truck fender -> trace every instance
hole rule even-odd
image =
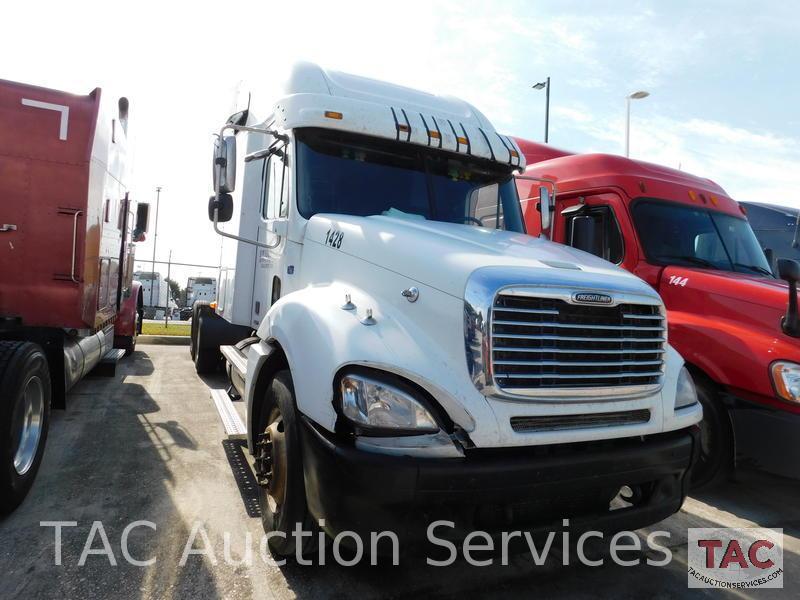
[[[136,314],[143,305],[143,301],[141,283],[137,281],[132,281],[130,294],[122,299],[120,307],[115,323],[115,336],[134,336],[139,333],[136,329]]]
[[[421,387],[434,398],[452,421],[467,432],[474,430],[476,419],[494,423],[496,418],[485,398],[476,392],[467,374],[463,346],[457,361],[430,354],[432,350],[440,347],[407,316],[394,309],[388,299],[376,299],[353,287],[347,288],[358,307],[374,306],[375,325],[368,326],[361,322],[366,317],[364,309],[344,310],[334,299],[345,298],[344,290],[334,286],[316,286],[297,291],[281,299],[272,306],[259,327],[258,334],[262,342],[250,348],[248,362],[248,374],[245,394],[248,405],[248,419],[257,418],[257,405],[269,380],[261,374],[265,367],[274,374],[275,365],[285,364],[291,370],[299,411],[325,429],[333,432],[337,417],[333,402],[334,394],[333,383],[339,371],[349,365],[367,366],[396,374]],[[392,340],[403,340],[403,353],[398,353]],[[428,297],[435,292],[426,290]]]

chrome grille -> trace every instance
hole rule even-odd
[[[495,296],[491,324],[491,349],[493,376],[496,386],[512,393],[520,393],[560,389],[657,386],[661,383],[666,338],[664,318],[659,305],[637,304],[623,304],[608,306],[573,304],[562,299],[502,294]]]

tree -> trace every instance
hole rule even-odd
[[[171,299],[175,301],[180,305],[182,305],[181,299],[185,299],[184,292],[179,283],[175,281],[168,277],[166,280],[169,286]]]

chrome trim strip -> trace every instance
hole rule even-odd
[[[635,325],[608,325],[564,324],[549,322],[527,322],[517,321],[495,320],[493,322],[494,325],[502,325],[526,327],[526,326],[545,327],[572,329],[584,329],[621,330],[650,331],[664,331],[665,327],[639,327]],[[496,307],[494,311],[499,311]]]
[[[514,360],[493,360],[494,365],[517,366],[557,366],[580,367],[588,367],[609,366],[614,367],[658,365],[662,365],[662,360],[634,361],[622,361],[618,362],[598,361],[536,361]]]
[[[601,374],[529,374],[509,373],[497,374],[495,378],[504,379],[562,379],[566,380],[581,379],[601,379],[625,377],[635,378],[644,377],[653,377],[662,375],[661,370],[654,372],[620,372]]]

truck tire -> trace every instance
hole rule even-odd
[[[24,500],[34,481],[44,453],[48,428],[52,390],[48,363],[43,349],[32,342],[0,341],[0,514],[11,512]]]
[[[204,347],[203,342],[204,336],[203,332],[204,328],[203,325],[205,320],[215,318],[215,315],[207,315],[201,310],[198,317],[195,354],[194,359],[196,373],[202,375],[214,373],[222,367],[222,356],[217,344]],[[205,334],[208,335],[208,330]]]
[[[696,489],[713,487],[727,479],[733,467],[733,434],[727,410],[718,397],[717,391],[712,383],[701,378],[695,378],[698,397],[703,409],[703,419],[700,424],[701,432],[700,451],[697,464],[693,468],[691,476],[691,488]]]
[[[125,336],[121,339],[120,343],[119,348],[125,350],[124,356],[128,356],[132,355],[135,351],[136,345],[136,340],[137,336],[133,335],[134,336]]]
[[[295,406],[295,397],[291,374],[287,369],[276,373],[266,393],[264,412],[267,416],[264,431],[259,440],[256,451],[256,467],[260,479],[259,494],[262,522],[265,533],[282,532],[284,537],[270,536],[267,541],[272,554],[283,558],[298,553],[304,555],[314,552],[318,545],[318,527],[309,513],[306,501],[301,451],[300,430],[301,426]],[[299,541],[292,535],[297,523],[302,523],[303,531],[312,532],[311,536],[303,536]],[[303,544],[301,548],[295,547],[298,541]]]
[[[193,304],[192,308],[190,332],[190,355],[194,361],[197,349],[197,342],[200,313],[206,311],[211,312],[210,303],[203,301],[198,301]]]

